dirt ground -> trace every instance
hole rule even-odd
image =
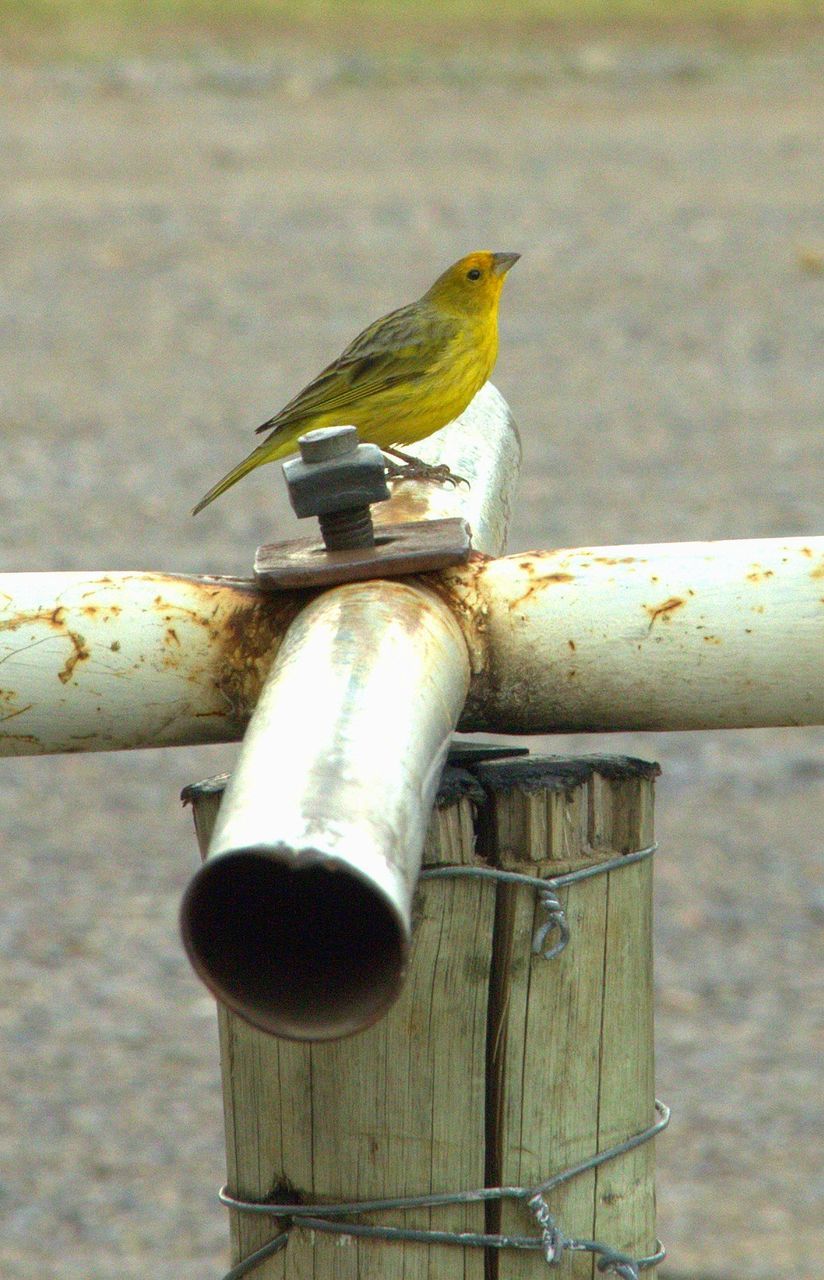
[[[241,62],[206,48],[188,56],[0,69],[0,419],[2,423],[3,565],[8,570],[145,568],[246,574],[256,544],[292,531],[275,468],[259,472],[193,522],[190,505],[249,445],[250,433],[372,317],[415,296],[455,257],[478,246],[523,253],[504,294],[498,382],[522,429],[526,459],[511,548],[819,533],[822,492],[822,54],[810,42],[771,53],[708,45],[638,47],[601,43],[558,51],[542,46],[384,59],[287,47]],[[235,747],[0,762],[2,865],[0,1056],[0,1272],[14,1280],[203,1280],[226,1267],[226,1223],[214,1195],[224,1173],[214,1009],[183,957],[175,923],[180,895],[196,860],[182,785],[231,766]],[[821,942],[823,918],[824,737],[819,729],[542,739],[535,749],[629,751],[660,760],[657,878],[658,1089],[675,1114],[658,1146],[660,1233],[670,1249],[669,1276],[813,1280],[823,1252]]]

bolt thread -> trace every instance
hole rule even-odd
[[[322,536],[326,549],[332,551],[375,546],[373,522],[369,505],[338,511],[318,516]]]

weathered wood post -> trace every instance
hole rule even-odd
[[[551,962],[528,952],[536,904],[521,889],[500,889],[495,935],[495,995],[491,1025],[494,1115],[487,1117],[503,1184],[535,1185],[646,1128],[655,1121],[652,962],[652,860],[646,857],[570,885],[561,895],[570,931],[570,944]],[[593,868],[653,846],[653,782],[658,767],[641,761],[607,758],[508,763],[483,766],[481,777],[490,800],[481,837],[498,865],[542,877]],[[559,1186],[547,1200],[565,1234],[601,1242],[634,1258],[655,1254],[654,1146],[649,1142]],[[506,1259],[507,1277],[535,1276],[544,1262],[540,1255],[519,1252]],[[501,1228],[512,1233],[523,1227],[523,1206],[504,1201]],[[592,1257],[574,1253],[566,1275],[581,1277],[592,1275]]]
[[[229,1196],[249,1202],[335,1204],[467,1191],[500,1186],[530,1188],[646,1129],[654,1121],[650,857],[620,859],[652,845],[653,765],[622,759],[563,759],[490,761],[447,770],[429,831],[416,903],[412,961],[402,997],[377,1025],[352,1037],[325,1043],[290,1042],[261,1033],[219,1005]],[[287,1247],[250,1268],[257,1280],[292,1277],[483,1277],[537,1275],[547,1264],[540,1249],[499,1251],[416,1242],[390,1243],[346,1234],[353,1222],[440,1231],[537,1236],[535,1220],[521,1197],[359,1214],[326,1232],[294,1227]],[[560,1184],[545,1200],[565,1240],[599,1242],[637,1259],[655,1254],[653,1148],[650,1142]],[[558,889],[570,936],[568,946],[552,959],[533,951],[533,937],[548,917],[532,887],[458,874],[453,878],[428,878],[426,870],[495,868],[537,878],[597,869],[618,859],[616,868]],[[232,1258],[239,1265],[281,1233],[286,1220],[234,1209],[231,1213]],[[189,788],[201,851],[207,850],[223,786],[219,780]],[[595,1258],[573,1246],[559,1264],[562,1277],[592,1276]],[[550,929],[541,952],[557,941],[557,929]]]

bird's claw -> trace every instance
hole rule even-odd
[[[456,488],[456,489],[462,485],[469,489],[470,485],[469,481],[464,477],[452,472],[446,464],[437,465],[429,468],[431,479],[435,482]]]
[[[421,461],[400,464],[386,459],[386,473],[389,478],[400,480],[421,480],[457,488],[461,485],[471,488],[467,479],[452,472],[446,464],[427,464]]]

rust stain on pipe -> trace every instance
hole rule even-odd
[[[251,580],[228,579],[187,579],[183,576],[156,574],[152,581],[162,584],[164,577],[171,585],[186,582],[197,597],[190,608],[165,597],[161,590],[156,594],[149,609],[164,622],[162,664],[168,668],[181,668],[189,680],[200,681],[204,671],[192,665],[173,623],[182,617],[205,631],[212,645],[206,667],[214,672],[215,683],[240,717],[249,715],[275,654],[276,646],[285,629],[311,597],[308,593],[261,593]],[[16,632],[30,627],[47,628],[68,641],[71,651],[56,676],[64,684],[79,677],[78,666],[98,654],[99,647],[85,634],[75,628],[78,612],[99,624],[114,624],[123,611],[119,604],[86,604],[74,609],[61,606],[25,612],[0,621],[0,632]],[[105,651],[117,653],[120,649],[120,640],[106,636]],[[94,582],[103,588],[112,586],[112,578],[102,577]],[[14,699],[14,690],[0,690],[0,698]],[[15,652],[15,656],[29,647],[25,642]],[[44,642],[42,635],[30,644],[34,645]],[[139,661],[145,661],[153,655],[145,653]],[[204,595],[213,605],[204,607]]]
[[[67,628],[65,633],[72,644],[73,649],[64,666],[58,673],[58,679],[65,685],[71,678],[78,663],[87,660],[90,655],[84,636]]]
[[[274,661],[282,639],[289,625],[312,597],[307,592],[288,594],[261,593],[251,587],[249,600],[231,611],[214,637],[220,646],[220,660],[213,666],[216,686],[231,705],[235,716],[245,720],[251,715],[264,682]]]
[[[575,581],[575,575],[564,572],[553,572],[555,573],[541,575],[537,580],[529,585],[523,592],[508,603],[509,612],[514,612],[537,592],[542,591],[547,587],[554,584],[569,583]],[[532,574],[533,570],[528,561],[521,561],[520,566],[527,574]]]
[[[27,625],[53,625],[57,631],[65,630],[65,618],[66,610],[61,607],[26,612],[15,616],[0,623],[0,631],[12,631]]]
[[[128,748],[175,742],[174,722],[179,721],[183,741],[198,740],[194,722],[210,722],[202,740],[233,740],[243,732],[288,625],[312,597],[305,593],[262,593],[252,580],[165,574],[126,573],[113,575],[20,575],[21,597],[2,592],[0,620],[0,754]],[[127,690],[134,684],[133,709]]]
[[[188,680],[199,684],[205,674],[210,675],[216,688],[231,709],[232,718],[242,722],[250,716],[285,632],[292,621],[314,596],[308,592],[262,592],[251,579],[216,578],[199,581],[211,607],[203,608],[202,598],[191,609],[165,597],[161,590],[152,602],[165,625],[163,640],[163,665],[168,669],[181,669]],[[210,642],[208,657],[202,668],[194,665],[182,645],[174,623],[182,618],[205,631]],[[167,575],[171,585],[181,582],[175,575]],[[225,713],[216,711],[207,715],[220,715]]]
[[[465,731],[548,732],[550,724],[557,729],[600,731],[623,727],[682,728],[816,722],[819,680],[813,670],[812,606],[824,601],[809,579],[824,576],[810,545],[765,540],[753,556],[755,540],[639,548],[636,555],[618,548],[525,552],[485,563],[460,566],[420,579],[450,608],[463,631],[472,663],[472,681],[460,728]],[[758,674],[746,685],[747,664],[754,664]]]
[[[682,597],[671,597],[659,605],[655,606],[643,605],[650,619],[649,626],[650,630],[660,617],[664,622],[670,622],[673,613],[679,609],[685,606],[686,602]]]

